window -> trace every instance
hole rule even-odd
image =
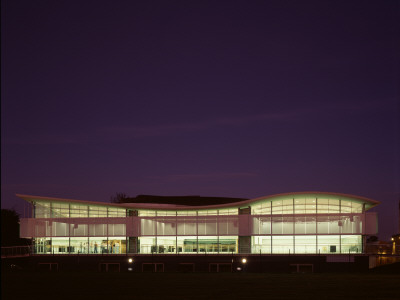
[[[49,218],[51,217],[50,204],[49,202],[36,202],[35,205],[35,218]]]
[[[218,211],[218,214],[221,215],[238,215],[238,209],[236,208],[232,208],[234,209],[222,209]]]
[[[269,202],[263,202],[258,204],[252,205],[252,215],[267,215],[271,214],[271,201],[267,201]]]
[[[51,203],[52,216],[50,217],[55,218],[68,218],[69,216],[69,204],[63,203]]]
[[[294,253],[293,244],[293,236],[272,236],[272,253],[278,254],[285,254]]]
[[[70,224],[70,236],[88,236],[88,224]]]
[[[138,213],[139,216],[156,216],[156,212],[155,211],[145,210],[139,210]]]
[[[283,205],[282,201],[272,201],[272,214],[282,214],[283,210]]]
[[[157,234],[158,236],[167,235],[176,235],[176,227],[177,229],[176,222],[176,217],[157,217],[156,221],[157,225]]]
[[[107,207],[95,206],[89,206],[89,217],[95,217],[93,218],[103,217],[103,218],[107,217]]]
[[[305,254],[310,253],[316,253],[317,242],[316,235],[307,235],[303,236],[295,236],[295,252],[296,254],[305,253]]]
[[[360,253],[362,252],[362,248],[361,235],[342,235],[341,238],[341,253]]]
[[[83,205],[71,204],[70,207],[70,216],[71,218],[75,218],[88,217],[88,207],[87,205]]]
[[[271,236],[255,236],[253,237],[252,238],[252,253],[271,253]]]
[[[126,209],[117,208],[113,208],[109,207],[108,210],[108,217],[126,217]]]
[[[185,217],[178,217],[177,222],[177,234],[180,235],[196,235],[197,233],[197,222],[196,217],[192,217],[189,216]]]
[[[322,253],[333,254],[340,253],[340,236],[338,235],[331,235],[327,236],[319,235],[317,237],[318,252]]]
[[[197,221],[198,223],[198,235],[216,235],[217,233],[217,217],[198,217]]]
[[[306,199],[304,198],[295,198],[294,201],[295,213],[298,214],[305,214],[306,212]]]

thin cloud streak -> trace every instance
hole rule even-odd
[[[360,105],[339,104],[328,105],[324,107],[316,107],[300,109],[279,113],[268,113],[246,116],[222,117],[214,119],[196,122],[149,126],[115,126],[104,128],[104,135],[113,140],[150,137],[163,136],[180,133],[187,133],[221,127],[230,127],[243,126],[258,122],[291,122],[304,121],[304,117],[315,116],[329,112],[338,110],[350,112],[357,112],[382,108],[380,101],[376,102],[371,102]]]
[[[155,180],[172,181],[176,182],[177,181],[210,180],[214,180],[231,179],[235,178],[254,177],[258,176],[258,173],[248,172],[223,172],[219,173],[209,173],[203,174],[205,173],[195,174],[174,174],[162,176],[151,176],[147,177],[148,179]]]
[[[296,117],[295,113],[273,113],[269,114],[263,114],[250,116],[226,117],[216,119],[197,122],[191,122],[172,124],[146,126],[117,126],[105,127],[93,132],[87,132],[83,131],[79,133],[73,134],[52,135],[44,134],[22,138],[3,139],[2,143],[6,144],[25,145],[67,144],[87,144],[93,142],[112,142],[128,140],[138,138],[142,138],[164,136],[181,133],[188,133],[195,132],[217,127],[243,126],[258,121],[286,121]]]
[[[258,121],[288,121],[297,115],[293,113],[280,113],[278,114],[265,114],[249,116],[230,117],[226,117],[210,120],[196,122],[172,124],[168,125],[146,126],[119,126],[104,128],[104,134],[110,138],[118,139],[120,137],[124,139],[135,138],[162,136],[179,133],[192,132],[206,130],[212,128],[228,126],[240,126],[249,124]]]
[[[323,107],[317,107],[301,109],[280,113],[268,113],[244,116],[222,117],[203,121],[172,124],[135,126],[116,126],[104,127],[94,131],[81,131],[80,133],[70,134],[54,135],[44,134],[22,138],[3,139],[2,144],[29,145],[66,144],[83,144],[103,142],[115,142],[141,138],[156,137],[185,133],[191,133],[209,129],[225,127],[234,127],[250,125],[257,122],[292,122],[303,121],[305,117],[315,116],[325,113],[338,110],[351,111],[361,111],[382,108],[379,102],[370,102],[361,106],[349,105],[330,105]]]

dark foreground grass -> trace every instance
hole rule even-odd
[[[129,273],[21,273],[2,273],[2,299],[43,299],[50,300],[67,299],[71,300],[82,299],[92,300],[103,299],[113,300],[136,299],[276,299],[400,299],[400,274],[373,274],[369,273],[357,274],[301,274],[211,273],[157,273],[151,274]]]

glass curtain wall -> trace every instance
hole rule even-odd
[[[289,199],[284,198],[260,202],[252,206],[251,222],[252,226],[252,253],[261,253],[287,254],[292,253],[304,254],[319,253],[362,253],[362,245],[363,203],[342,199],[334,199],[305,196],[295,196]]]
[[[34,231],[36,236],[43,236],[43,238],[35,238],[33,242],[34,244],[35,253],[40,254],[117,254],[126,253],[126,227],[125,220],[122,221],[123,224],[108,224],[108,218],[122,218],[126,217],[126,209],[93,205],[87,205],[72,203],[39,201],[34,204],[34,210],[35,226]],[[78,221],[78,218],[93,218],[93,221]]]
[[[331,254],[340,253],[362,253],[363,204],[345,199],[332,199],[325,197],[294,196],[293,198],[284,198],[272,201],[260,202],[251,206],[251,241],[253,253],[287,254],[292,253],[302,254],[321,253]],[[42,237],[34,239],[35,253],[74,254],[117,254],[126,253],[127,228],[125,223],[126,209],[93,205],[85,205],[77,203],[64,203],[39,201],[35,203],[35,235]],[[168,211],[138,210],[140,227],[138,242],[139,253],[223,253],[238,252],[239,217],[237,207],[228,209],[189,211]],[[107,223],[107,218],[115,218],[112,224]],[[81,218],[94,218],[92,223]]]

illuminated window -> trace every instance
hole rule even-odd
[[[107,217],[107,207],[95,206],[89,206],[89,217],[96,217],[94,218],[103,217],[103,218]]]
[[[70,216],[71,218],[75,218],[88,217],[88,207],[87,205],[71,204],[70,205]]]
[[[277,254],[285,254],[294,253],[293,242],[294,244],[294,237],[292,236],[272,236],[272,253]]]
[[[116,208],[109,207],[108,210],[108,217],[126,217],[126,209]]]
[[[36,202],[35,205],[35,217],[38,218],[50,218],[51,216],[50,203],[48,202]]]
[[[156,216],[156,211],[148,210],[139,210],[138,213],[139,216]]]
[[[69,216],[69,204],[67,203],[53,203],[51,204],[52,214],[52,218],[68,218]]]

